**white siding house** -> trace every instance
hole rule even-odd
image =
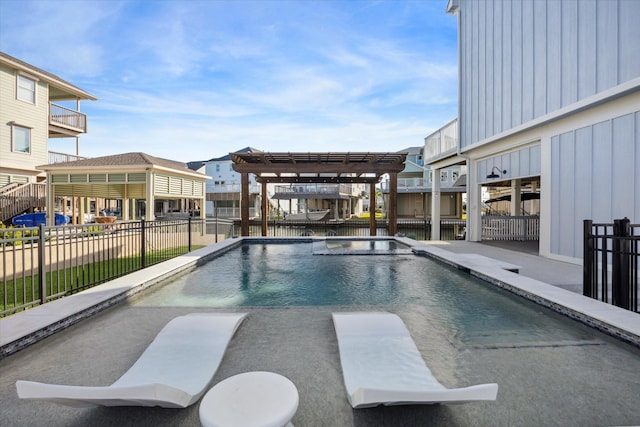
[[[627,216],[634,224],[640,221],[640,0],[526,0],[512,1],[490,0],[449,0],[447,11],[457,16],[459,29],[459,138],[455,153],[437,153],[426,159],[435,169],[461,162],[467,163],[468,220],[467,239],[477,241],[482,239],[481,188],[489,186],[511,187],[512,200],[519,200],[519,192],[526,187],[540,192],[539,250],[542,256],[576,262],[582,258],[582,223],[585,218],[604,223]],[[512,216],[520,213],[512,208]]]

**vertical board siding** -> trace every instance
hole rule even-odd
[[[460,97],[462,104],[460,110],[460,146],[463,148],[545,115],[640,76],[640,0],[538,0],[488,1],[460,0]]]
[[[494,165],[501,170],[507,170],[506,174],[502,176],[502,180],[523,178],[540,175],[541,171],[541,149],[540,145],[536,145],[505,154],[488,158],[477,162],[477,179],[479,183],[489,183],[496,180],[488,180],[486,176],[491,173]]]
[[[551,137],[552,162],[551,167],[551,252],[565,256],[578,258],[582,257],[582,219],[592,219],[596,222],[611,222],[615,219],[627,217],[637,222],[640,217],[640,196],[631,189],[640,187],[640,111]]]

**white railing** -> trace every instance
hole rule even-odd
[[[458,130],[457,119],[452,121],[437,131],[425,138],[425,160],[428,161],[439,157],[446,154],[456,153],[458,138]]]
[[[482,217],[482,240],[515,240],[520,241],[539,240],[539,216],[492,216],[486,215]]]
[[[50,111],[49,120],[50,124],[74,130],[85,133],[87,128],[87,124],[86,115],[77,111],[66,108],[56,104],[50,103]]]
[[[87,157],[77,156],[77,155],[48,151],[48,163],[51,164],[67,162],[79,160],[87,159]]]

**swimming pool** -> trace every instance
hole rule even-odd
[[[565,317],[432,259],[410,254],[393,254],[370,256],[314,256],[318,242],[281,244],[269,243],[244,243],[237,249],[230,251],[190,272],[177,277],[140,295],[131,302],[136,307],[204,307],[219,308],[242,307],[315,307],[319,306],[352,307],[416,307],[428,317],[430,327],[450,337],[460,347],[513,347],[533,345],[591,345],[594,341],[589,329],[569,321]],[[378,250],[397,249],[402,245],[388,247],[388,242],[377,241]],[[345,246],[356,248],[371,245],[369,240]],[[328,242],[326,246],[335,246],[338,242]]]

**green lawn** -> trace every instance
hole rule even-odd
[[[55,295],[64,296],[127,274],[134,271],[141,269],[142,262],[141,255],[137,255],[70,267],[46,273],[46,291],[48,296]],[[34,302],[38,303],[40,298],[39,278],[37,274],[33,276],[19,277],[14,280],[7,280],[4,287],[0,286],[0,311],[5,311],[21,305]],[[146,256],[146,267],[187,253],[187,246],[148,252]],[[198,249],[204,246],[192,246],[192,250]]]

